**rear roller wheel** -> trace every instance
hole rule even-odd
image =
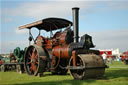
[[[44,72],[46,65],[46,57],[47,57],[45,52],[43,48],[37,45],[32,45],[28,47],[25,54],[25,59],[24,57],[25,61],[24,59],[25,64],[24,64],[26,72],[30,75],[38,76],[36,75],[41,74]]]
[[[70,73],[74,79],[82,80],[83,79],[95,78],[102,77],[104,74],[105,69],[105,65],[101,56],[96,55],[92,54],[93,55],[89,54],[91,55],[84,54],[80,54],[82,55],[78,55],[77,58],[77,62],[76,66],[80,66],[85,67],[85,69],[81,69],[75,70],[70,69]],[[73,60],[71,57],[69,64],[71,66],[73,66],[72,62]]]

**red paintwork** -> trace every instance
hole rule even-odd
[[[3,64],[5,62],[1,61],[0,60],[0,64]]]
[[[74,51],[72,52],[73,60],[73,66],[76,66],[76,51]]]
[[[53,56],[55,56],[59,58],[64,58],[62,59],[66,58],[70,58],[69,52],[69,48],[70,44],[67,45],[66,43],[66,39],[67,33],[65,32],[56,32],[53,37],[52,39],[46,38],[42,36],[38,36],[36,42],[36,44],[40,46],[45,48],[47,50],[51,50],[52,49]]]
[[[125,61],[123,60],[128,59],[128,51],[124,52],[123,53],[121,56],[121,61]]]
[[[62,59],[66,58],[70,58],[69,51],[69,47],[70,45],[61,46],[59,45],[57,46],[55,46],[52,51],[53,55],[59,58],[64,58]]]
[[[61,34],[60,39],[60,43],[66,45],[66,33],[65,32]]]
[[[38,55],[36,50],[34,49],[36,48],[32,48],[30,52],[29,53],[30,58],[29,56],[30,60],[32,60],[32,63],[31,61],[27,63],[27,64],[31,65],[30,70],[31,72],[35,72],[37,68],[38,62]]]
[[[107,58],[112,57],[112,51],[100,51],[100,55],[101,55],[105,52],[106,52]]]
[[[36,42],[36,44],[42,47],[43,46],[47,49],[51,49],[52,47],[52,41],[49,39],[42,36],[38,36]]]

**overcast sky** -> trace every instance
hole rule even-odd
[[[119,48],[121,52],[128,50],[128,1],[126,0],[101,0],[103,1],[97,0],[70,0],[26,0],[1,0],[0,5],[1,3],[0,12],[1,19],[0,28],[0,53],[8,53],[12,50],[18,46],[23,49],[24,47],[28,46],[28,30],[18,30],[18,27],[22,25],[26,24],[39,20],[49,17],[58,17],[67,19],[71,21],[72,21],[72,8],[75,7],[79,7],[80,9],[79,28],[79,32],[80,36],[81,36],[87,33],[88,34],[92,36],[93,41],[96,46],[96,49],[109,49],[113,48],[114,49]],[[33,29],[32,32],[34,36],[36,36],[39,30]],[[40,33],[44,36],[48,35],[44,30]]]

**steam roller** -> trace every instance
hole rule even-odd
[[[19,74],[20,72],[20,74],[24,72],[24,60],[23,62],[24,58],[24,50],[21,50],[20,47],[16,47],[13,51],[13,53],[10,53],[8,57],[2,58],[1,62],[2,61],[1,67],[1,71],[4,72],[11,70],[16,70]]]
[[[70,21],[65,19],[52,17],[50,18],[43,19],[29,24],[24,25],[19,27],[19,29],[25,29],[25,28],[29,30],[29,45],[26,50],[25,52],[24,59],[24,65],[26,72],[30,75],[37,76],[37,75],[41,76],[43,73],[44,72],[50,72],[55,75],[66,75],[69,69],[70,73],[74,79],[84,79],[101,77],[103,76],[105,71],[105,67],[106,67],[100,54],[99,50],[92,49],[90,49],[95,47],[93,44],[91,35],[85,34],[79,38],[79,27],[78,29],[79,21],[79,9],[78,7],[74,7],[73,9],[72,7],[73,19],[73,23]],[[36,28],[40,31],[39,32],[38,36],[34,39],[32,34],[31,31],[31,30],[34,26]],[[41,30],[45,30],[46,32],[50,32],[50,37],[46,37],[41,35]],[[56,30],[55,34],[53,34],[53,31]],[[73,25],[73,31],[71,28]],[[31,44],[32,40],[34,44]],[[61,29],[64,28],[66,29]]]

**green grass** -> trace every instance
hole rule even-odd
[[[71,76],[70,76],[68,72],[68,75],[58,76],[60,75],[51,75],[51,73],[49,72],[44,72],[46,73],[42,76],[44,77],[39,77],[29,76],[25,73],[23,74],[19,74],[15,72],[11,71],[13,72],[0,72],[0,85],[128,85],[128,65],[125,65],[121,62],[113,62],[113,65],[109,65],[110,68],[107,68],[105,73],[103,77],[104,78],[99,79],[95,79],[81,80],[73,80]],[[127,67],[125,68],[119,68],[121,67]],[[115,67],[117,68],[112,68]]]
[[[124,62],[119,61],[121,62],[117,61],[113,61],[111,66],[108,61],[107,64],[110,68],[118,67],[116,68],[120,67],[118,68],[123,67],[128,67],[128,65],[125,65]]]

